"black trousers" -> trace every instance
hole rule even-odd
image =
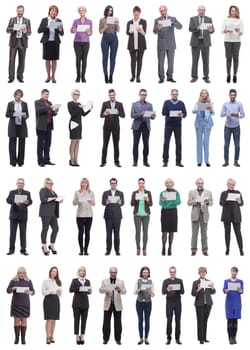
[[[142,135],[143,145],[143,161],[146,162],[148,161],[149,147],[149,141],[150,131],[148,128],[146,123],[142,123],[139,129],[133,131],[133,158],[134,162],[137,162],[138,160],[138,149],[141,135]]]
[[[135,77],[140,78],[141,71],[142,67],[142,63],[144,52],[144,50],[129,50],[131,58],[131,73],[132,77]],[[136,69],[136,65],[137,67],[137,72]]]
[[[57,218],[56,216],[43,216],[42,218],[41,216],[42,223],[42,227],[41,238],[42,244],[46,244],[47,242],[47,235],[49,227],[50,225],[52,229],[50,240],[51,243],[55,243],[57,235],[59,229],[58,225]]]
[[[243,249],[243,243],[241,231],[241,223],[236,223],[232,222],[238,246],[240,251],[244,250]],[[230,247],[231,233],[231,221],[230,223],[226,222],[224,222],[225,233],[225,237],[226,249],[230,250],[229,249]]]
[[[107,218],[105,218],[106,230],[106,251],[109,253],[111,251],[112,247],[112,233],[114,233],[114,247],[116,252],[119,252],[120,250],[120,229],[121,219]]]
[[[175,315],[175,339],[179,341],[181,329],[180,321],[181,317],[182,306],[180,301],[178,302],[171,302],[167,301],[166,306],[167,327],[166,330],[167,338],[170,339],[171,339],[172,331],[172,325],[173,315]]]
[[[25,252],[26,248],[26,234],[27,220],[11,219],[10,222],[10,232],[9,251],[14,253],[15,249],[16,236],[17,230],[17,228],[19,225],[20,239],[21,252]]]
[[[24,164],[25,148],[25,137],[10,137],[9,140],[9,150],[10,164],[15,166],[18,163],[19,166],[22,166]],[[18,153],[17,150],[17,138],[18,140]]]
[[[165,126],[164,138],[163,155],[163,160],[164,162],[168,162],[169,158],[169,146],[172,134],[173,133],[174,133],[176,148],[176,163],[181,163],[182,155],[182,144],[181,142],[182,130],[181,126]]]
[[[89,244],[90,238],[90,231],[92,224],[92,217],[77,217],[76,220],[77,220],[78,232],[78,241],[80,249],[80,252],[83,252],[83,234],[85,237],[84,248],[84,252],[87,252]]]
[[[50,126],[47,127],[49,128],[45,131],[40,130],[36,130],[37,134],[37,156],[38,164],[45,163],[45,164],[49,162],[50,160],[50,150],[52,138],[52,130]]]
[[[212,305],[205,304],[203,305],[196,305],[195,308],[196,306],[197,325],[197,330],[198,340],[203,341],[206,339],[207,335],[207,325],[208,319],[211,309]]]
[[[87,58],[89,50],[89,42],[74,42],[74,47],[76,58],[76,66],[77,78],[80,78],[81,76],[85,76],[86,69],[87,65]]]
[[[23,76],[25,65],[26,48],[22,47],[22,45],[17,46],[13,48],[11,47],[10,46],[9,55],[9,78],[10,80],[14,80],[15,76],[15,63],[16,55],[18,52],[18,62],[17,73],[17,77],[19,80],[23,80]],[[21,39],[16,39],[19,40]]]
[[[120,128],[118,127],[112,128],[108,128],[108,129],[104,127],[103,130],[103,139],[102,158],[102,163],[106,163],[108,146],[110,138],[111,134],[112,135],[114,151],[114,162],[117,163],[119,162],[119,146],[120,132]]]
[[[103,329],[103,339],[104,341],[108,341],[110,337],[111,327],[110,329],[111,317],[113,313],[114,319],[114,336],[116,341],[120,341],[121,339],[122,327],[121,320],[121,316],[122,312],[120,311],[116,311],[113,303],[111,303],[109,310],[105,310],[104,312]]]
[[[85,334],[86,324],[88,313],[88,308],[83,309],[81,308],[77,308],[73,307],[74,323],[74,334],[77,335],[83,335]],[[81,322],[81,328],[80,325],[80,320]],[[79,334],[79,330],[80,328],[80,332]]]

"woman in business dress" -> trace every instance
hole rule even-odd
[[[230,178],[227,181],[227,190],[222,192],[220,198],[220,204],[222,207],[222,211],[221,220],[224,224],[226,250],[225,255],[229,255],[230,250],[231,230],[231,225],[232,223],[235,234],[240,253],[241,257],[244,255],[243,248],[243,242],[241,230],[241,223],[242,219],[240,207],[244,205],[244,204],[241,192],[235,189],[236,181]]]
[[[223,22],[221,31],[224,35],[224,41],[226,60],[227,80],[226,78],[227,83],[231,83],[231,67],[233,61],[233,83],[237,83],[237,76],[239,61],[239,55],[241,44],[241,37],[244,32],[244,28],[242,20],[240,19],[240,15],[239,8],[235,5],[230,6],[228,16]]]
[[[81,6],[78,8],[78,12],[81,18],[74,20],[71,29],[71,33],[75,33],[74,40],[74,48],[76,59],[76,70],[77,74],[75,82],[80,82],[80,79],[84,84],[86,81],[85,75],[87,64],[87,58],[89,50],[90,45],[89,38],[92,34],[92,21],[86,18],[86,14],[87,10],[85,6]],[[81,29],[80,31],[78,26],[82,26],[86,26],[83,32]]]
[[[59,297],[62,293],[62,285],[57,267],[54,266],[49,269],[49,278],[43,281],[42,288],[42,294],[44,297],[43,306],[44,314],[44,318],[46,321],[45,327],[46,331],[46,344],[50,344],[55,342],[54,337],[54,333],[56,321],[60,319],[60,302]]]
[[[14,326],[15,338],[14,345],[19,343],[20,332],[21,334],[21,343],[26,344],[25,338],[27,326],[27,319],[30,315],[30,301],[29,296],[35,293],[32,282],[27,275],[25,267],[19,267],[16,274],[9,284],[7,288],[7,293],[12,293],[11,310],[10,314],[14,319]]]
[[[207,324],[211,309],[213,303],[211,295],[215,294],[216,292],[214,285],[210,280],[206,278],[207,271],[206,267],[200,267],[198,270],[199,275],[199,279],[193,282],[191,294],[195,297],[195,302],[194,304],[196,309],[197,325],[197,331],[198,341],[202,344],[209,342],[207,338]]]
[[[53,5],[49,7],[48,17],[43,18],[38,29],[38,33],[43,33],[42,37],[40,42],[43,44],[43,58],[45,61],[46,70],[47,74],[47,78],[44,82],[50,82],[51,79],[53,83],[56,83],[55,75],[57,66],[57,60],[59,60],[59,49],[61,41],[59,37],[64,35],[64,32],[62,22],[57,16],[59,10],[57,6]]]
[[[81,138],[82,138],[82,117],[87,115],[92,109],[93,105],[90,106],[90,109],[85,112],[84,111],[84,106],[79,102],[78,102],[80,95],[80,91],[76,89],[74,89],[71,94],[72,96],[72,101],[68,102],[68,110],[70,114],[69,129],[69,134],[71,141],[69,150],[70,156],[69,166],[79,166],[78,161],[79,146]]]
[[[130,81],[133,82],[136,76],[136,82],[140,83],[140,76],[142,67],[142,63],[144,52],[146,49],[146,42],[145,37],[147,26],[146,20],[140,18],[141,10],[139,6],[135,6],[133,9],[133,19],[127,22],[127,26],[126,33],[129,36],[128,41],[127,49],[129,50],[131,59],[131,77]]]
[[[78,228],[78,241],[80,249],[79,255],[88,255],[88,249],[90,238],[90,231],[92,224],[93,216],[93,212],[92,208],[95,204],[95,197],[93,191],[90,190],[89,182],[87,178],[83,178],[80,183],[80,189],[74,193],[73,205],[77,205],[76,221]],[[83,244],[83,235],[85,236],[84,246]]]
[[[244,290],[243,281],[237,278],[238,271],[238,267],[231,267],[231,277],[224,281],[224,285],[223,290],[226,295],[225,309],[226,313],[228,335],[230,344],[237,344],[236,339],[237,329],[238,323],[238,319],[241,319],[241,311],[242,307],[241,302],[241,295]]]
[[[42,230],[41,234],[42,248],[44,255],[49,255],[51,249],[52,254],[57,254],[55,247],[55,243],[57,235],[59,229],[57,219],[59,216],[59,204],[63,202],[63,200],[58,198],[57,194],[53,190],[53,182],[51,178],[46,178],[44,182],[44,187],[40,190],[39,194],[41,203],[40,204],[39,215],[42,221]],[[50,244],[47,248],[47,234],[50,225],[52,229],[50,239]]]
[[[209,158],[209,142],[211,129],[213,125],[212,115],[214,115],[213,105],[210,98],[208,91],[204,88],[200,93],[198,101],[195,105],[192,113],[196,114],[195,124],[197,143],[197,165],[201,167],[203,160],[203,155],[207,167],[210,167]]]
[[[101,42],[101,46],[103,59],[102,58],[103,71],[105,79],[105,83],[113,83],[113,75],[115,67],[117,50],[118,48],[118,40],[117,33],[120,29],[118,20],[113,23],[109,23],[109,18],[113,16],[113,7],[109,5],[104,10],[104,17],[100,19],[99,24],[99,32],[103,34]],[[108,73],[108,57],[110,58],[109,76]]]
[[[85,343],[84,337],[85,333],[87,317],[88,316],[89,302],[88,295],[92,293],[90,281],[86,277],[86,267],[80,267],[77,272],[78,277],[73,279],[71,283],[69,291],[72,293],[74,293],[72,305],[74,318],[74,333],[76,336],[76,344],[80,345]],[[80,325],[80,320],[81,322],[81,328]]]
[[[138,317],[138,324],[139,334],[140,338],[137,345],[141,345],[143,342],[147,345],[149,345],[148,336],[150,328],[150,318],[152,307],[152,303],[151,299],[154,295],[154,286],[153,282],[150,278],[150,271],[149,267],[145,266],[140,269],[139,279],[136,281],[135,290],[135,294],[137,295],[136,304],[136,309]],[[143,328],[143,322],[144,324],[144,331]]]
[[[18,164],[18,166],[22,166],[24,164],[25,150],[25,140],[28,135],[26,120],[29,116],[28,107],[27,103],[21,100],[23,96],[23,92],[21,89],[17,89],[14,93],[14,101],[9,102],[7,106],[6,117],[9,118],[8,128],[9,146],[9,151],[10,165],[15,166]],[[17,149],[17,140],[18,142],[18,152]]]
[[[162,208],[161,211],[161,220],[162,242],[162,255],[166,255],[165,245],[166,247],[167,235],[169,239],[168,246],[168,255],[172,255],[172,244],[174,236],[174,232],[177,232],[178,217],[177,214],[177,206],[181,204],[180,196],[179,192],[174,189],[174,182],[172,179],[168,178],[165,182],[166,189],[160,193],[159,203]],[[168,198],[168,192],[170,193],[169,196],[175,193],[175,199]]]

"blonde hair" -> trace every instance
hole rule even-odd
[[[48,181],[52,183],[53,185],[53,180],[50,178],[45,178],[44,183],[45,188],[46,186]]]
[[[228,178],[227,183],[227,184],[231,183],[235,186],[236,185],[236,181],[234,179],[230,178]]]
[[[16,274],[13,279],[14,281],[18,281],[20,280],[19,275],[20,272],[24,272],[25,275],[24,280],[26,281],[30,281],[29,277],[27,275],[26,269],[23,267],[19,267]]]
[[[86,12],[87,12],[87,10],[85,6],[79,6],[78,8],[78,12],[81,8],[82,9]]]
[[[85,270],[85,274],[86,272],[86,268],[83,266],[82,266],[78,268],[77,271],[77,276],[80,276],[79,272],[82,270]]]
[[[80,182],[80,192],[82,188],[82,184],[85,183],[87,183],[87,188],[85,189],[89,192],[91,192],[89,184],[89,180],[86,178],[82,178]]]
[[[201,103],[203,100],[201,96],[202,93],[205,92],[207,93],[207,102],[209,102],[210,104],[211,101],[208,90],[204,89],[203,88],[200,92],[199,99],[198,98],[198,103]]]

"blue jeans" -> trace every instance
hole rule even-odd
[[[108,57],[110,53],[110,75],[113,75],[115,66],[116,55],[118,47],[118,41],[117,34],[115,33],[103,33],[103,36],[101,41],[101,45],[103,58],[102,62],[103,66],[103,71],[105,75],[108,75]]]
[[[197,163],[200,164],[203,162],[203,151],[204,153],[204,159],[206,164],[209,163],[209,143],[211,128],[208,128],[204,126],[200,126],[199,128],[196,128],[197,144]]]
[[[234,142],[235,150],[234,160],[237,161],[239,160],[240,146],[240,126],[234,128],[230,128],[225,126],[224,131],[224,160],[227,161],[229,160],[229,149],[231,137],[232,133]]]
[[[139,335],[142,340],[143,336],[143,320],[145,323],[145,337],[143,338],[148,338],[149,331],[150,325],[150,316],[152,308],[152,305],[151,301],[146,303],[147,302],[141,302],[137,300],[136,303],[136,309],[138,317],[138,321]]]

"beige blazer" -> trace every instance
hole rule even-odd
[[[114,304],[116,311],[122,311],[122,303],[121,296],[122,294],[126,294],[126,289],[123,281],[117,278],[116,279],[115,287],[118,288],[119,288],[119,290],[115,289],[114,292]],[[108,278],[109,279],[104,279],[102,282],[102,284],[99,290],[99,292],[105,294],[104,301],[104,309],[105,311],[109,310],[111,303],[112,295],[112,291],[109,290],[108,287],[110,284],[110,279]]]
[[[203,218],[205,223],[207,223],[209,219],[209,212],[208,207],[213,205],[213,201],[212,194],[211,192],[205,189],[203,190],[201,198],[201,202],[198,202],[197,199],[199,196],[197,189],[196,189],[189,192],[188,201],[188,206],[192,206],[191,215],[191,220],[194,221],[199,221],[200,211],[204,212],[203,213]],[[208,204],[205,203],[204,200],[208,200]]]

